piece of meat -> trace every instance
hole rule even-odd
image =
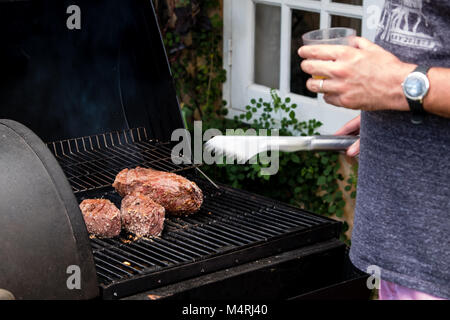
[[[201,189],[193,182],[177,174],[138,167],[134,169],[124,169],[117,175],[113,186],[121,196],[140,193],[148,196],[153,200],[161,205],[165,208],[167,214],[176,215],[188,215],[197,212],[200,208],[203,202],[203,194]]]
[[[132,195],[128,195],[122,200],[121,209],[121,213],[122,225],[124,229],[140,237],[153,237],[160,236],[164,228],[165,212],[165,208],[155,202],[148,197],[142,194],[134,194]]]
[[[118,236],[121,231],[121,222],[120,211],[113,203],[106,199],[88,199],[81,202],[80,206],[87,229],[90,234],[102,238],[110,238]]]

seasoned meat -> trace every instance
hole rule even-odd
[[[121,231],[121,224],[120,211],[113,203],[106,199],[88,199],[81,202],[80,206],[88,232],[92,235],[102,238],[111,238],[119,235]]]
[[[164,227],[165,213],[165,209],[145,195],[139,194],[135,194],[131,195],[127,195],[122,201],[121,208],[121,218],[124,229],[140,237],[144,236],[149,237],[159,236],[161,234]]]
[[[188,215],[197,212],[200,208],[203,202],[203,194],[201,189],[193,182],[177,174],[158,171],[156,170],[138,167],[134,169],[125,169],[117,175],[113,186],[121,196],[140,193],[146,195],[164,207],[167,214],[178,215]]]

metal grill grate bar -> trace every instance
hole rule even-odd
[[[263,203],[244,196],[244,194],[236,194],[235,196],[239,201],[239,203],[244,202],[252,205],[250,206],[261,206],[266,211],[280,216],[290,220],[294,220],[299,223],[303,223],[305,226],[309,226],[313,225],[322,224],[323,222],[322,218],[318,216],[312,215],[309,213],[303,212],[299,210],[295,210],[288,208],[282,210],[278,207],[274,206],[274,204],[269,202]]]
[[[256,225],[250,218],[250,221],[245,218],[245,214],[243,217],[232,215],[231,216],[229,211],[227,211],[219,206],[215,208],[208,207],[205,205],[206,208],[210,210],[214,210],[214,216],[222,218],[222,220],[228,224],[235,225],[242,228],[242,231],[248,230],[250,234],[254,232],[261,235],[265,238],[275,235],[278,232]]]
[[[140,271],[136,269],[131,267],[131,264],[127,266],[126,262],[128,262],[127,258],[121,257],[124,259],[119,259],[121,256],[114,253],[110,251],[109,250],[107,255],[105,252],[98,251],[100,252],[96,252],[95,257],[108,265],[113,267],[124,271],[129,275],[133,275],[138,273],[142,273]],[[140,267],[143,268],[143,266]]]
[[[241,223],[233,223],[230,219],[226,219],[226,221],[218,220],[217,219],[211,220],[212,218],[200,217],[198,222],[212,224],[226,229],[231,232],[236,234],[241,237],[247,238],[249,240],[260,240],[266,238],[267,236],[266,234],[261,236],[260,232],[258,230],[250,228],[246,228],[246,226]],[[216,209],[214,216],[217,218],[218,214]],[[255,234],[260,234],[260,236],[256,237]],[[237,228],[233,228],[233,226],[236,227]]]
[[[193,261],[196,256],[198,257],[198,255],[193,256],[189,256],[179,250],[175,250],[168,246],[163,245],[163,244],[158,241],[152,241],[151,246],[156,249],[154,250],[158,250],[161,252],[165,252],[179,261]],[[148,245],[144,242],[141,242],[138,244],[143,245]]]
[[[232,219],[239,222],[241,221],[245,222],[246,221],[252,225],[257,226],[259,230],[266,232],[268,235],[272,235],[276,234],[281,231],[287,228],[282,229],[277,227],[271,227],[271,225],[260,221],[261,220],[256,213],[251,213],[251,217],[247,217],[248,213],[246,213],[239,208],[234,207],[234,209],[232,204],[230,207],[235,210],[233,210],[234,215],[230,217],[230,214],[224,214],[230,218],[227,219]],[[215,210],[217,213],[219,208],[226,210],[226,208],[217,201],[214,205],[218,207],[215,209],[211,208],[211,210]]]
[[[113,182],[117,173],[126,168],[131,168],[139,166],[143,167],[172,172],[178,172],[195,167],[194,165],[177,165],[172,162],[170,144],[161,142],[148,140],[145,128],[139,128],[119,132],[109,133],[93,136],[67,140],[49,143],[48,146],[60,163],[75,193],[84,192],[104,188],[110,186]]]
[[[157,239],[160,241],[166,240],[168,242],[170,241],[186,250],[190,250],[192,252],[197,252],[197,253],[200,257],[207,256],[214,253],[218,252],[218,250],[216,249],[211,249],[205,248],[202,244],[198,245],[196,242],[183,237],[176,234],[166,233],[164,238],[162,239]]]
[[[172,241],[172,242],[168,241],[168,239],[158,238],[159,239],[154,239],[153,245],[162,246],[160,247],[170,250],[176,251],[178,254],[188,256],[192,259],[196,260],[195,259],[204,255],[205,251],[202,255],[202,253],[195,252],[189,249],[189,246],[176,246],[176,242]]]

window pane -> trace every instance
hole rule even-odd
[[[262,4],[256,4],[255,41],[255,83],[279,90],[280,68],[280,52],[281,16],[281,8],[279,7]]]
[[[362,6],[362,2],[364,1],[361,0],[332,0],[332,2],[341,3],[347,4],[358,5]]]
[[[301,37],[304,33],[321,28],[320,27],[320,15],[319,13],[297,10],[293,10],[292,15],[292,28],[291,51],[291,92],[302,95],[312,97],[316,97],[317,95],[309,91],[306,87],[306,80],[311,77],[300,69],[300,65],[303,59],[298,56],[297,51],[303,44]]]
[[[342,16],[332,15],[331,18],[331,27],[348,27],[356,30],[358,36],[361,36],[361,29],[362,23],[361,19],[346,17]]]

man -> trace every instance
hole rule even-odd
[[[354,156],[360,153],[359,166],[358,192],[350,258],[355,265],[365,272],[370,265],[378,266],[381,271],[380,299],[450,299],[450,53],[450,1],[396,0],[386,0],[375,44],[365,39],[356,37],[351,40],[351,46],[305,46],[299,49],[299,55],[304,58],[301,67],[308,74],[326,77],[326,80],[308,79],[307,86],[310,91],[324,93],[324,100],[336,106],[362,110],[361,116],[348,123],[335,134],[360,134],[361,139],[348,150],[347,155]]]

